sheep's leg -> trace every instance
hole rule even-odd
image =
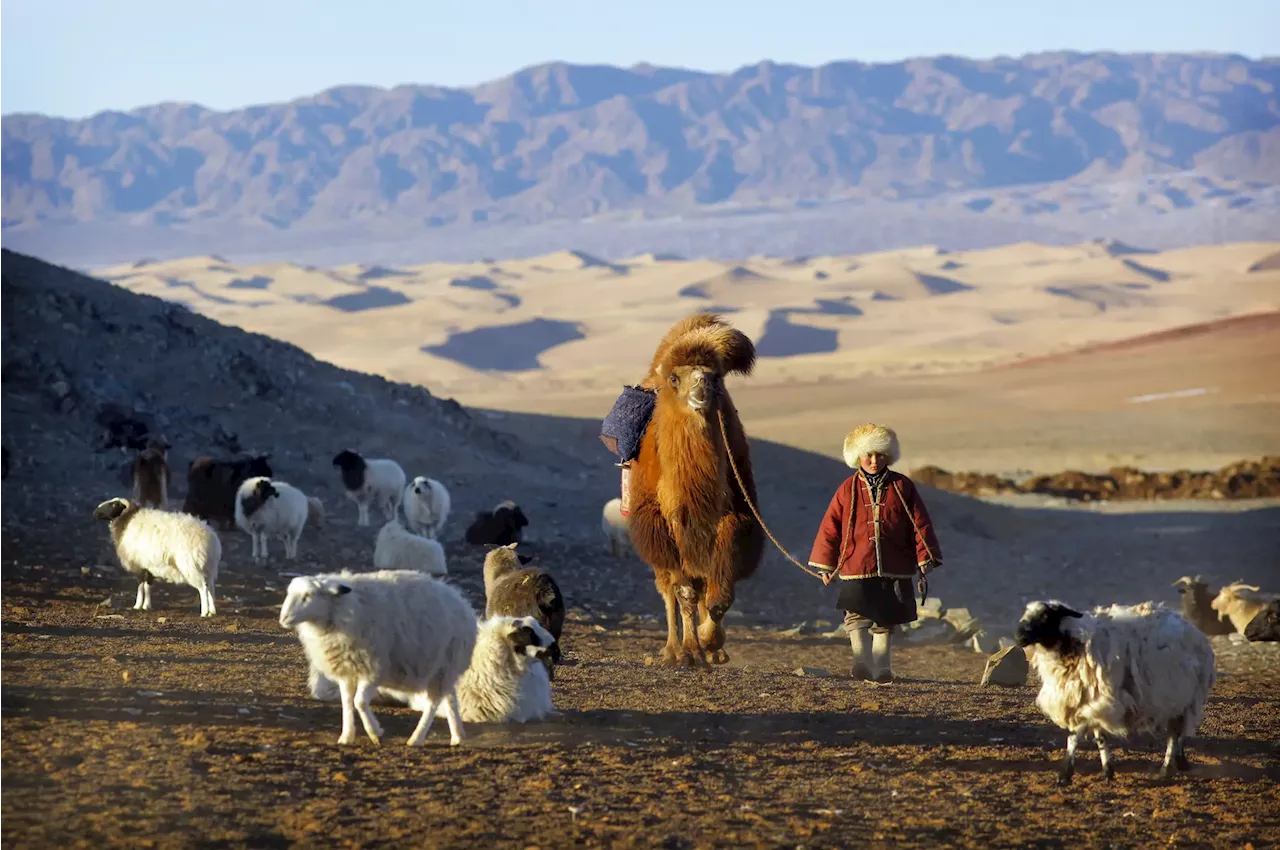
[[[1180,717],[1168,723],[1168,737],[1165,757],[1159,773],[1160,778],[1166,780],[1172,778],[1175,766],[1178,771],[1185,771],[1191,766],[1185,755],[1184,749],[1183,732],[1184,720]]]
[[[1066,752],[1059,775],[1059,785],[1065,785],[1071,784],[1074,773],[1077,748],[1084,735],[1084,730],[1073,730],[1068,733]]]
[[[371,681],[360,681],[354,696],[354,707],[360,718],[365,731],[369,738],[376,744],[380,744],[380,740],[383,734],[383,729],[370,707],[371,700],[377,693],[377,686]]]
[[[354,705],[355,691],[353,684],[348,679],[340,679],[338,683],[342,708],[342,730],[338,740],[338,744],[352,744],[355,739],[355,709]]]
[[[135,604],[132,610],[146,610],[149,606],[147,599],[147,595],[148,583],[146,579],[139,580],[139,582]]]
[[[268,535],[264,532],[259,535],[260,539],[260,550],[261,560],[265,563],[268,559]]]
[[[443,709],[449,726],[451,738],[450,745],[455,747],[463,742],[464,732],[460,714],[460,709],[455,688],[450,690],[443,701]]]
[[[367,526],[370,524],[369,513],[369,505],[361,501],[358,505],[358,526]]]
[[[407,742],[407,746],[418,746],[422,745],[429,731],[439,707],[439,702],[432,699],[429,694],[423,693],[421,697],[423,704],[423,710],[420,720]]]
[[[1186,736],[1195,731],[1186,729],[1185,717],[1181,717],[1172,723],[1171,734],[1177,734],[1177,740],[1176,751],[1174,756],[1175,764],[1179,771],[1186,771],[1190,769],[1190,763],[1185,751]]]
[[[698,600],[696,591],[690,584],[685,584],[678,587],[676,593],[682,618],[683,638],[682,646],[683,650],[682,663],[687,666],[707,666],[707,661],[702,647],[698,639],[698,632],[696,619]]]
[[[216,615],[216,609],[214,588],[207,584],[202,586],[201,591],[204,598],[204,610],[201,616],[211,617]]]
[[[1104,733],[1099,729],[1094,732],[1095,737],[1099,752],[1100,763],[1106,780],[1111,781],[1114,777],[1114,766],[1112,762],[1110,749]]]

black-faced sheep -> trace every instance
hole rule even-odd
[[[488,512],[478,512],[464,534],[467,543],[474,545],[490,545],[505,546],[522,541],[523,529],[530,524],[522,509],[513,501],[505,500]]]
[[[1194,577],[1184,576],[1178,579],[1173,585],[1181,596],[1181,614],[1208,636],[1230,634],[1233,630],[1231,626],[1222,622],[1212,607],[1213,595],[1200,575]]]
[[[253,477],[271,477],[273,473],[268,461],[271,453],[263,453],[238,458],[220,459],[204,456],[196,458],[189,466],[187,478],[187,490],[182,511],[204,519],[228,529],[234,527],[236,498],[239,487],[246,480]]]
[[[1028,604],[1015,630],[1019,646],[1037,645],[1032,661],[1042,683],[1036,703],[1046,717],[1068,732],[1066,757],[1059,777],[1062,784],[1071,783],[1079,740],[1090,731],[1096,739],[1105,776],[1109,780],[1115,775],[1105,735],[1123,737],[1146,732],[1167,735],[1167,749],[1160,776],[1169,778],[1173,764],[1181,771],[1189,768],[1183,740],[1195,733],[1216,680],[1214,652],[1206,636],[1178,613],[1149,601],[1131,606],[1098,607],[1089,615],[1057,601],[1036,601]]]
[[[384,733],[369,704],[380,688],[394,689],[421,707],[422,717],[407,743],[421,746],[442,703],[454,746],[462,742],[463,730],[456,690],[458,681],[469,665],[478,634],[475,611],[452,585],[417,571],[384,571],[360,574],[343,573],[296,577],[290,583],[279,617],[280,626],[296,630],[313,671],[337,682],[342,703],[342,731],[337,743],[348,744],[355,741],[354,714],[359,714],[366,734],[377,744]]]
[[[416,534],[434,539],[438,538],[442,531],[451,509],[451,498],[448,490],[440,481],[422,476],[417,476],[406,487],[403,496],[402,505],[408,529]]]
[[[344,490],[348,498],[355,502],[358,508],[358,526],[370,526],[369,506],[376,503],[388,521],[396,518],[405,486],[406,477],[402,468],[396,461],[389,459],[366,459],[354,451],[344,449],[333,458],[332,464],[340,469]]]
[[[153,581],[187,585],[199,591],[202,618],[216,615],[215,589],[222,548],[217,534],[203,521],[190,515],[142,507],[124,498],[114,498],[98,504],[93,513],[95,519],[108,522],[115,550],[123,569],[140,579],[135,610],[151,610],[150,585]]]
[[[283,540],[286,559],[296,559],[298,541],[307,523],[309,508],[307,497],[295,487],[283,481],[257,476],[243,482],[237,492],[235,508],[235,522],[237,527],[252,537],[252,557],[258,561],[265,561],[268,556],[268,538],[273,535]]]
[[[486,556],[483,571],[486,605],[485,616],[533,617],[557,640],[557,646],[545,660],[549,676],[554,677],[552,665],[560,660],[559,642],[565,617],[565,606],[562,594],[553,578],[543,569],[525,566],[531,559],[516,553],[516,542],[492,549]]]

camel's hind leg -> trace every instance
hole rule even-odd
[[[682,651],[677,620],[677,601],[673,577],[669,573],[660,572],[655,575],[655,584],[664,601],[666,611],[668,631],[667,640],[661,655],[661,663],[675,666],[680,664],[682,659]]]
[[[698,592],[690,583],[682,583],[676,587],[676,597],[679,604],[683,624],[682,663],[688,666],[707,666],[706,655],[699,641],[696,617],[698,606]]]

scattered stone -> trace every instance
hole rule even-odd
[[[969,645],[979,654],[989,655],[1003,648],[1007,639],[1012,646],[1012,640],[1004,636],[980,629],[969,638]]]
[[[919,646],[930,645],[941,645],[953,642],[955,638],[955,631],[950,624],[942,620],[924,620],[913,623],[911,628],[903,630],[896,639],[907,645]]]
[[[924,619],[939,619],[943,616],[945,609],[939,597],[930,597],[923,603],[918,605],[917,612],[919,618]]]
[[[103,614],[99,615],[95,615],[95,619],[116,619],[121,620],[125,619],[124,615],[118,614]]]
[[[807,623],[803,622],[789,629],[782,630],[777,633],[780,636],[800,636],[804,634]]]
[[[801,666],[791,671],[793,675],[804,677],[818,677],[816,678],[830,677],[832,674],[826,668],[805,667]]]
[[[143,713],[141,709],[133,708],[123,708],[122,711],[127,714],[134,716],[138,716]]]
[[[98,607],[113,609],[121,609],[126,607],[126,604],[124,600],[118,597],[113,596],[100,602]]]
[[[1001,650],[990,657],[987,662],[979,684],[984,686],[993,684],[1004,687],[1018,687],[1026,685],[1029,670],[1029,666],[1025,653],[1018,647],[1014,646]]]

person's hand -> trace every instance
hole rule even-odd
[[[833,571],[821,570],[821,579],[824,585],[825,586],[829,585],[833,579],[835,574]]]
[[[936,562],[932,560],[929,560],[919,565],[920,575],[925,576],[930,572],[937,568]]]

